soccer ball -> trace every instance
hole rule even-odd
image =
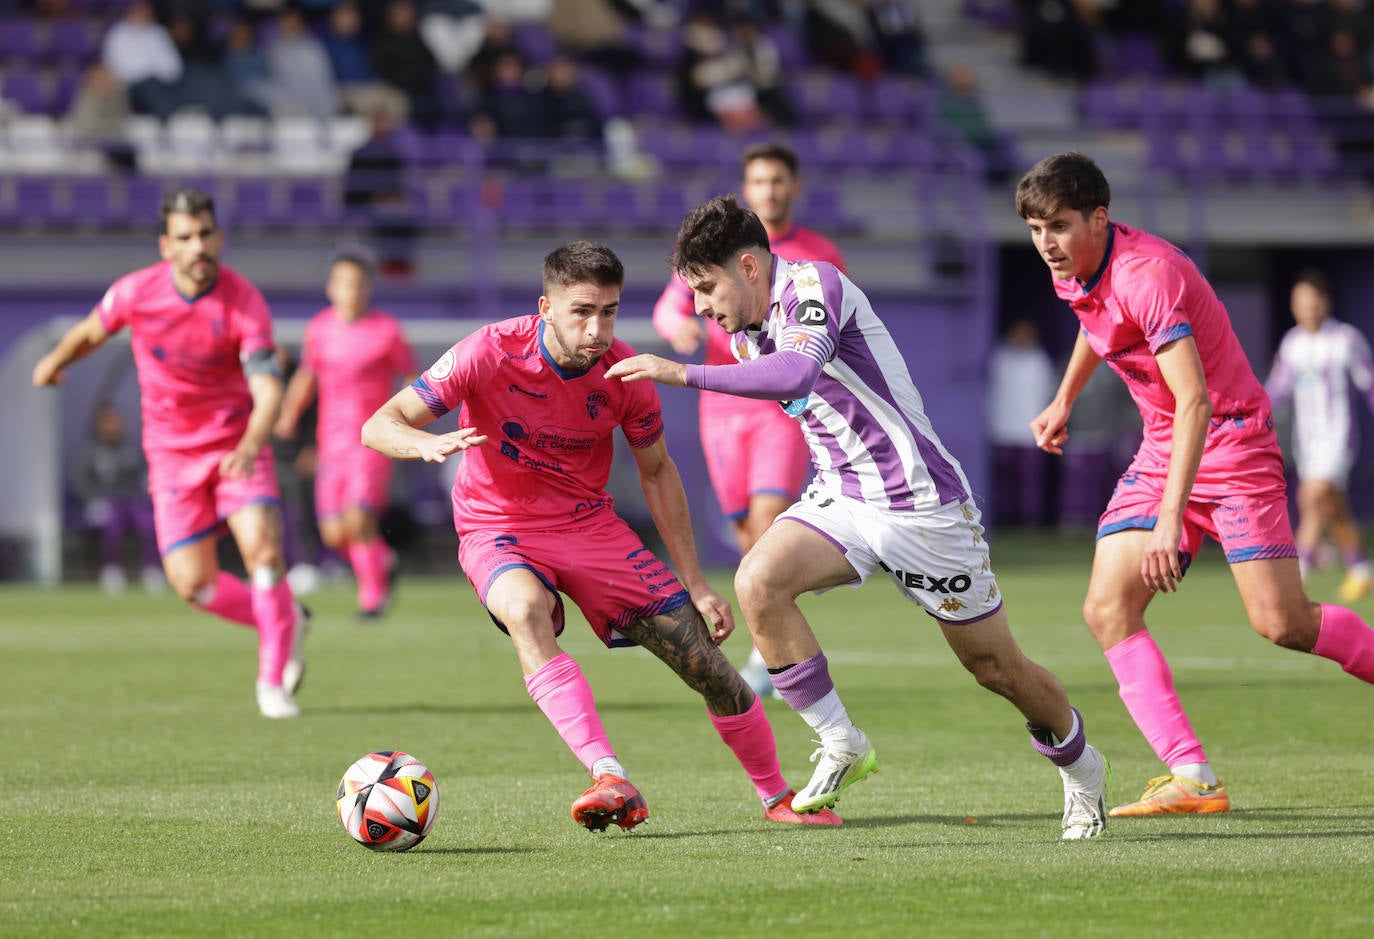
[[[337,795],[337,811],[345,830],[355,841],[372,850],[397,852],[408,850],[421,842],[432,828],[439,806],[439,795],[434,777],[427,767],[409,754],[399,751],[377,751],[364,756],[349,767],[339,784]]]

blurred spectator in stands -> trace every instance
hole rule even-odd
[[[220,49],[213,43],[201,21],[191,13],[177,10],[168,19],[167,30],[183,61],[183,73],[174,90],[176,95],[175,108],[200,111],[217,120],[229,115],[260,114],[260,106],[248,98],[231,79]]]
[[[372,66],[378,78],[403,92],[407,96],[411,120],[422,127],[431,128],[441,123],[444,115],[437,85],[440,75],[437,62],[418,31],[417,7],[413,0],[390,0],[386,8],[385,28],[372,39]]]
[[[864,80],[875,78],[884,71],[883,54],[865,0],[807,0],[803,23],[803,39],[809,54],[817,63],[837,69]]]
[[[402,91],[377,79],[371,63],[371,51],[363,36],[361,12],[356,0],[340,0],[330,8],[321,42],[330,62],[332,73],[343,107],[351,113],[363,115],[375,107],[384,107],[400,123],[408,118],[409,102]]]
[[[1290,84],[1290,76],[1280,58],[1273,38],[1265,29],[1255,29],[1248,32],[1237,30],[1233,32],[1232,47],[1235,51],[1241,74],[1247,83],[1258,89],[1273,90]]]
[[[1357,39],[1353,33],[1344,29],[1336,29],[1326,37],[1326,54],[1318,57],[1310,65],[1306,87],[1314,95],[1355,100],[1370,82],[1371,78],[1367,61],[1359,54]]]
[[[135,112],[166,118],[176,109],[175,85],[182,77],[184,65],[181,56],[168,31],[155,19],[152,5],[146,0],[134,0],[119,19],[112,24],[103,39],[101,61],[128,91],[130,104]]]
[[[375,107],[366,114],[370,124],[370,138],[351,155],[344,182],[344,202],[347,209],[363,225],[369,240],[376,245],[379,260],[378,271],[383,277],[402,278],[410,276],[414,267],[414,246],[419,229],[405,179],[405,160],[395,136],[396,125],[393,114],[386,107]]]
[[[123,416],[112,404],[99,405],[94,415],[91,438],[80,455],[74,483],[83,502],[86,522],[99,533],[101,556],[100,583],[107,594],[122,593],[126,584],[123,553],[125,536],[132,533],[138,540],[143,584],[150,592],[166,589],[153,524],[153,506],[147,490],[146,465],[140,445],[126,434]]]
[[[946,70],[936,96],[936,112],[943,121],[958,131],[963,138],[980,153],[984,161],[986,175],[993,180],[1005,180],[1011,171],[1010,160],[1003,136],[997,131],[989,117],[983,102],[976,74],[971,66],[965,63],[955,63]]]
[[[987,421],[993,461],[992,517],[998,526],[1040,526],[1049,522],[1049,455],[1039,449],[1030,430],[1030,424],[1040,412],[1036,402],[1052,398],[1059,382],[1051,358],[1041,345],[1037,326],[1031,320],[1019,319],[1009,324],[990,361],[988,374]]]
[[[225,37],[223,65],[228,77],[244,99],[257,107],[263,115],[275,113],[286,107],[288,103],[284,89],[274,81],[269,64],[258,41],[257,27],[251,19],[241,15],[231,19]]]
[[[582,85],[576,60],[566,53],[559,53],[547,63],[545,93],[548,112],[548,125],[553,137],[572,140],[600,140],[603,133],[603,120],[592,100]]]
[[[489,17],[485,22],[483,39],[470,61],[467,71],[467,77],[475,92],[479,93],[494,84],[496,60],[502,55],[513,52],[521,55],[520,47],[515,40],[514,29],[510,21],[499,17]]]
[[[534,76],[530,75],[523,57],[518,51],[508,50],[498,55],[493,64],[491,84],[480,90],[475,107],[475,113],[470,125],[473,136],[484,143],[499,139],[526,139],[552,136],[546,99]]]
[[[328,55],[322,43],[311,31],[303,12],[295,6],[284,6],[277,15],[274,32],[266,47],[266,54],[274,82],[285,89],[292,103],[292,111],[325,121],[339,111],[339,97]]]
[[[1366,0],[1328,0],[1326,7],[1326,27],[1331,32],[1348,32],[1352,36],[1356,49],[1356,54],[1367,63],[1374,43],[1374,12]]]
[[[1327,33],[1323,8],[1306,0],[1271,0],[1275,25],[1272,33],[1285,68],[1298,85],[1307,86],[1314,78],[1314,68],[1325,54],[1327,45],[1326,38]]]
[[[1021,61],[1023,65],[1042,70],[1056,77],[1080,81],[1098,75],[1099,67],[1094,31],[1079,5],[1080,1],[1087,7],[1086,0],[1017,0],[1021,21],[1020,33],[1022,40]]]
[[[926,54],[926,39],[914,0],[868,0],[868,13],[874,29],[879,50],[886,69],[896,73],[923,76],[929,72]]]
[[[132,171],[136,164],[134,151],[124,139],[125,123],[131,111],[127,91],[105,64],[97,63],[86,70],[82,81],[64,118],[70,138],[74,143],[93,147],[102,151],[111,166]]]
[[[1168,57],[1175,69],[1189,78],[1216,84],[1233,83],[1238,76],[1238,69],[1231,47],[1232,30],[1227,13],[1220,0],[1188,0],[1187,6],[1175,22],[1175,28],[1168,44]]]
[[[644,67],[644,57],[629,39],[628,31],[632,14],[642,16],[648,8],[656,8],[658,4],[640,3],[629,0],[552,0],[548,22],[549,30],[561,48],[572,53],[585,63],[620,76],[625,76]]]
[[[778,126],[790,126],[796,123],[797,116],[788,87],[780,53],[772,39],[760,31],[757,22],[748,15],[736,14],[731,17],[731,40],[745,64],[745,75],[753,87],[758,106],[771,123]]]
[[[486,28],[486,15],[484,7],[473,0],[426,0],[421,9],[419,31],[442,71],[451,75],[459,75],[467,69],[473,56],[482,43]]]
[[[677,81],[679,104],[688,117],[700,122],[715,122],[729,132],[741,132],[764,124],[765,116],[759,105],[756,90],[750,79],[748,59],[733,45],[725,29],[711,14],[698,10],[688,15],[682,30],[683,53],[679,63]]]

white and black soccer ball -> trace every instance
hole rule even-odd
[[[344,828],[353,839],[369,849],[381,851],[405,851],[420,843],[431,830],[438,812],[439,795],[434,776],[423,763],[403,751],[377,751],[362,757],[349,767],[339,784],[337,795],[337,811]]]

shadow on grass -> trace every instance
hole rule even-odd
[[[398,714],[477,715],[526,716],[540,713],[529,700],[507,704],[437,704],[433,702],[389,703],[368,703],[309,706],[309,713],[313,715],[333,714],[338,715]],[[699,709],[700,705],[698,701],[678,702],[653,702],[597,703],[597,710],[602,713],[679,713],[689,709]]]
[[[415,848],[412,853],[417,856],[426,855],[497,855],[501,854],[518,855],[524,855],[537,853],[535,848],[489,847],[475,847]]]

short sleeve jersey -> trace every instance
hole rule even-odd
[[[307,325],[303,347],[302,365],[315,375],[318,388],[319,413],[317,437],[322,453],[344,452],[360,446],[360,431],[364,422],[392,396],[398,378],[415,374],[417,370],[413,353],[405,338],[399,321],[384,312],[370,311],[350,323],[330,307],[313,316]]]
[[[437,417],[461,406],[458,422],[489,436],[484,444],[464,451],[454,482],[453,501],[458,532],[497,527],[512,530],[566,530],[597,513],[614,511],[613,500],[606,488],[611,470],[615,428],[620,427],[631,447],[639,449],[654,445],[663,434],[661,405],[654,383],[608,380],[604,372],[615,362],[636,353],[620,339],[587,371],[571,372],[557,365],[544,343],[542,318],[532,314],[484,326],[453,346],[411,385]]]
[[[933,429],[899,348],[861,290],[832,264],[808,261],[788,262],[774,256],[770,308],[760,331],[746,330],[733,335],[733,356],[741,362],[784,349],[803,354],[821,365],[821,372],[808,397],[779,404],[801,422],[816,472],[815,485],[886,510],[925,510],[968,498],[969,487],[959,462],[946,450]]]
[[[163,262],[123,276],[111,286],[98,306],[101,323],[109,334],[128,326],[140,385],[145,449],[151,452],[191,448],[222,443],[231,448],[243,434],[253,407],[243,367],[244,360],[254,353],[274,348],[271,315],[262,294],[245,278],[228,267],[221,267],[215,285],[196,298],[184,298],[176,288],[170,263]]]
[[[1353,325],[1328,318],[1316,332],[1295,326],[1286,333],[1280,344],[1272,370],[1266,382],[1266,389],[1276,402],[1292,399],[1295,438],[1300,452],[1319,452],[1332,446],[1353,447],[1357,440],[1358,423],[1351,404],[1357,389],[1374,408],[1374,362],[1367,339]]]
[[[808,259],[830,263],[842,272],[846,270],[844,258],[835,244],[818,233],[798,225],[794,225],[769,241],[774,254],[788,260]],[[674,273],[655,311],[655,324],[663,334],[674,328],[678,320],[695,316],[693,292],[682,277]],[[706,344],[704,365],[731,364],[734,360],[729,335],[713,320],[707,319],[703,322]],[[701,410],[708,415],[717,409],[736,413],[741,409],[761,407],[757,401],[704,391],[701,396]]]
[[[1091,347],[1125,382],[1144,420],[1144,437],[1139,457],[1167,464],[1171,449],[1175,401],[1154,358],[1161,346],[1190,335],[1198,348],[1213,409],[1204,454],[1259,437],[1272,436],[1273,420],[1269,400],[1238,341],[1225,308],[1190,258],[1177,247],[1154,235],[1114,222],[1109,231],[1106,254],[1100,267],[1089,280],[1054,279],[1055,290],[1074,310]]]

